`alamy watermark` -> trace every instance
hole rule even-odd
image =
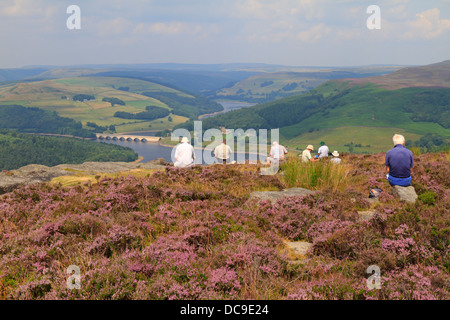
[[[379,6],[377,5],[369,5],[371,6],[367,7],[366,13],[372,15],[367,18],[366,25],[369,30],[380,29],[381,29],[381,10]]]
[[[71,14],[68,18],[66,22],[66,25],[69,30],[77,30],[81,29],[81,10],[79,6],[75,5],[71,5],[67,8],[66,12],[67,14]]]
[[[75,265],[70,265],[65,272],[71,275],[67,280],[66,282],[68,290],[69,289],[81,289],[81,272],[79,267]]]
[[[202,121],[194,121],[194,125],[193,138],[187,129],[177,129],[172,132],[171,141],[179,141],[180,137],[186,137],[189,141],[193,141],[193,147],[197,149],[202,149],[200,156],[194,159],[194,164],[204,164],[208,165],[216,163],[216,160],[212,153],[217,146],[221,144],[225,136],[226,144],[230,147],[233,152],[232,156],[235,162],[240,164],[248,162],[250,164],[257,164],[259,160],[264,163],[268,155],[268,136],[269,130],[265,129],[248,129],[244,131],[243,129],[229,129],[224,132],[215,128],[202,131]],[[261,170],[261,175],[273,175],[279,170],[279,164],[276,162],[272,164],[271,170]],[[279,141],[279,129],[270,129],[270,137],[271,141]],[[176,146],[172,151],[171,158],[174,163],[176,162],[175,156]],[[213,141],[208,145],[203,150],[203,141]]]
[[[376,289],[381,289],[381,272],[380,268],[376,265],[372,265],[367,268],[366,273],[371,275],[367,280],[367,286],[369,290]]]

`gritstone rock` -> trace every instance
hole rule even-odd
[[[267,201],[274,202],[279,199],[287,197],[303,196],[316,193],[316,191],[312,191],[307,189],[301,188],[288,188],[290,189],[285,189],[281,191],[260,191],[252,192],[250,195],[249,201],[252,200],[262,201],[265,200]]]
[[[48,167],[43,165],[39,165],[33,164],[22,167],[18,169],[0,173],[0,194],[2,194],[10,192],[22,185],[28,185],[51,181],[55,177],[73,175],[79,173],[89,174],[104,173],[117,173],[127,171],[134,169],[164,169],[168,163],[163,160],[165,159],[158,159],[145,163],[108,162],[86,162],[82,164],[63,164],[52,167]]]
[[[398,186],[393,186],[391,190],[393,196],[400,199],[400,200],[413,203],[417,200],[418,197],[413,186],[406,187]]]

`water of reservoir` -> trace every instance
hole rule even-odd
[[[171,158],[172,150],[175,148],[160,145],[155,143],[127,141],[113,140],[95,140],[99,142],[116,144],[118,145],[128,147],[134,150],[138,155],[143,157],[142,162],[146,162],[160,158],[164,158],[167,162],[172,162]],[[224,108],[224,112],[226,112],[255,105],[254,103],[250,103],[237,101],[218,101],[217,102],[221,104]],[[231,161],[236,160],[234,161],[242,162],[246,160],[253,160],[266,161],[266,156],[262,156],[258,157],[252,153],[251,157],[248,153],[239,153],[231,155]],[[204,158],[203,150],[195,150],[196,159],[203,159],[202,164],[205,164]],[[141,136],[154,136],[156,132],[149,131],[147,132],[128,133],[131,134],[135,134]],[[209,116],[205,116],[204,118],[214,116],[213,114]],[[211,157],[213,157],[211,152]]]
[[[160,158],[164,158],[167,162],[172,162],[171,155],[174,148],[160,145],[156,143],[142,142],[127,141],[113,140],[94,140],[100,143],[109,143],[131,148],[140,156],[144,157],[143,158],[142,162],[146,162]],[[242,162],[246,160],[253,160],[266,161],[266,156],[261,156],[257,158],[257,156],[253,154],[250,157],[248,153],[238,153],[231,156],[231,160]],[[206,164],[204,160],[205,155],[202,150],[196,148],[195,153],[196,159],[203,159],[202,164]],[[213,157],[212,152],[209,156]]]
[[[250,103],[238,101],[224,101],[216,100],[216,102],[222,105],[224,109],[225,110],[219,114],[222,114],[230,111],[237,110],[243,108],[250,107],[255,105],[255,103]],[[201,117],[202,119],[212,117],[216,115],[206,115]]]

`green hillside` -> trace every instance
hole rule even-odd
[[[39,164],[49,166],[53,166],[65,163],[78,164],[90,161],[118,161],[127,162],[136,160],[138,156],[132,149],[112,144],[100,143],[80,139],[64,137],[52,137],[35,135],[20,133],[14,130],[0,129],[0,170],[13,170],[29,164]]]
[[[21,105],[27,107],[36,107],[50,111],[56,111],[58,115],[76,120],[87,126],[88,122],[107,127],[115,126],[117,132],[155,130],[163,130],[185,121],[189,118],[196,119],[199,115],[211,113],[223,110],[222,106],[201,96],[152,82],[136,79],[112,77],[74,77],[60,79],[11,83],[0,85],[0,105]],[[149,121],[145,120],[125,119],[113,116],[118,112],[124,112],[136,114],[146,111],[146,107],[160,107],[169,110],[171,114],[166,116]],[[73,98],[81,96],[90,97],[83,100]],[[120,101],[120,104],[114,104],[110,101]]]
[[[349,81],[329,81],[316,88],[304,94],[296,95],[270,102],[208,118],[203,121],[203,129],[218,127],[250,129],[267,128],[279,128],[283,143],[291,147],[302,149],[309,143],[317,144],[321,141],[333,141],[332,147],[344,151],[360,152],[372,152],[381,151],[391,146],[391,138],[393,133],[400,132],[404,133],[408,139],[416,140],[429,133],[438,135],[446,139],[450,139],[450,88],[442,87],[403,87],[399,89],[390,90],[377,84],[367,82],[355,85]],[[413,70],[408,70],[409,81],[414,74]],[[192,129],[192,122],[181,126]],[[391,84],[395,84],[394,79],[389,79]],[[359,149],[355,149],[352,145],[358,145]]]

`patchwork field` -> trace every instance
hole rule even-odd
[[[167,129],[188,119],[181,116],[172,116],[173,122],[169,121],[167,117],[150,121],[123,119],[114,117],[115,112],[120,111],[135,113],[145,111],[145,106],[156,106],[173,110],[168,105],[156,99],[139,94],[145,92],[157,92],[172,93],[182,97],[194,98],[183,92],[151,82],[139,80],[113,77],[78,77],[34,82],[25,82],[0,86],[0,104],[15,104],[27,107],[38,107],[43,109],[57,112],[60,116],[71,118],[81,122],[84,126],[88,122],[94,122],[101,126],[116,125],[118,132],[135,130],[139,131],[152,129]],[[73,101],[72,97],[78,94],[95,95],[95,100],[89,101]],[[111,98],[117,98],[125,102],[125,105],[116,105],[112,107],[110,103],[101,100],[106,97]]]

